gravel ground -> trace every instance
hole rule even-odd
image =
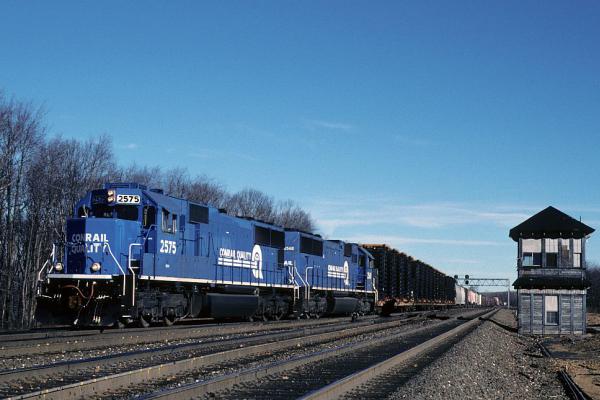
[[[138,344],[112,345],[103,345],[93,342],[89,348],[67,351],[51,352],[29,355],[25,354],[8,357],[3,357],[0,348],[0,372],[24,368],[46,365],[61,362],[82,360],[94,357],[110,356],[135,351],[143,351],[177,345],[198,344],[204,343],[209,344],[226,340],[287,332],[303,328],[291,325],[282,325],[280,329],[274,329],[262,331],[241,332],[218,335],[211,335],[197,331],[196,333],[188,338],[161,338],[160,332],[156,332],[155,341],[149,341],[145,337],[143,342]],[[323,324],[307,326],[303,329],[318,329],[337,325],[348,321],[341,318],[337,321]],[[359,322],[368,322],[371,318],[365,317]]]
[[[29,355],[17,356],[6,358],[0,358],[1,363],[0,372],[51,364],[59,362],[83,360],[89,358],[116,355],[128,352],[137,351],[143,351],[176,345],[197,344],[205,343],[210,344],[221,341],[262,335],[266,332],[257,332],[243,333],[197,338],[193,337],[186,339],[159,339],[155,342],[117,346],[106,346],[98,348],[93,348],[84,350],[68,351],[35,355]],[[275,334],[291,330],[292,329],[282,329],[267,332]]]
[[[554,358],[554,363],[558,368],[565,369],[580,388],[591,398],[600,399],[600,335],[596,334],[589,334],[585,335],[546,338],[544,342]]]
[[[588,326],[600,326],[600,313],[594,313],[588,312],[587,315],[587,320]]]
[[[500,310],[493,319],[498,323],[486,322],[453,347],[441,357],[423,369],[418,375],[411,379],[388,398],[389,400],[404,399],[443,399],[447,400],[460,399],[568,399],[557,376],[551,360],[543,358],[533,338],[520,336],[499,325],[503,325],[510,328],[516,326],[514,314],[507,310]]]
[[[297,356],[310,354],[352,343],[359,343],[394,334],[404,331],[408,331],[419,327],[432,325],[439,322],[431,320],[424,320],[415,322],[410,322],[405,325],[379,331],[335,340],[313,345],[309,347],[299,346],[262,355],[243,358],[204,368],[196,369],[183,374],[172,376],[166,379],[152,381],[148,381],[143,385],[129,387],[125,389],[119,389],[94,398],[99,399],[103,398],[118,399],[133,398],[162,389],[178,387],[188,384],[210,379],[218,375],[242,371],[274,362],[287,360]]]
[[[101,365],[92,366],[81,371],[77,370],[70,373],[64,373],[60,377],[46,376],[41,376],[38,378],[28,378],[27,381],[12,382],[4,385],[0,385],[0,398],[6,395],[35,391],[50,387],[74,382],[86,379],[95,378],[105,375],[148,366],[166,362],[170,362],[199,355],[213,353],[221,350],[234,348],[238,345],[230,345],[223,343],[221,347],[219,337],[212,338],[211,343],[205,342],[208,346],[207,348],[201,347],[195,350],[175,351],[168,354],[160,355],[154,355],[150,358],[146,357],[138,360],[133,360],[126,362],[113,362],[106,365]],[[406,327],[421,324],[430,324],[434,322],[433,320],[421,320],[419,321],[408,321],[399,328],[393,328],[378,333],[384,334],[395,329],[406,329]],[[208,376],[211,376],[220,369],[239,368],[238,362],[231,366],[223,366],[226,368],[209,368]],[[348,326],[344,326],[340,325],[332,326],[338,329],[352,327],[358,327],[357,324],[348,324]],[[266,332],[256,332],[240,336],[255,336]],[[150,387],[149,381],[139,390],[144,391]],[[177,381],[176,377],[169,377],[168,382]],[[181,377],[184,380],[189,379],[189,373],[188,376]],[[260,357],[255,361],[260,361]],[[345,322],[343,319],[339,322]],[[383,322],[389,322],[384,319]],[[126,395],[123,397],[130,397]]]

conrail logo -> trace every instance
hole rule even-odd
[[[93,253],[97,253],[101,251],[104,244],[109,242],[106,233],[77,233],[71,235],[71,245],[69,248],[69,254]]]
[[[348,262],[344,260],[344,264],[342,268],[342,266],[330,265],[327,266],[327,276],[331,278],[340,278],[344,279],[344,283],[347,287],[349,284],[349,269]]]
[[[263,279],[262,266],[262,251],[260,245],[254,245],[252,252],[225,248],[219,248],[219,256],[217,260],[217,264],[224,267],[233,267],[248,268],[252,270],[252,273],[255,279]]]

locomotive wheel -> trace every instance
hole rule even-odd
[[[148,328],[150,325],[149,319],[148,321],[145,316],[141,315],[139,319],[139,323],[142,328]]]
[[[112,324],[113,328],[118,329],[124,329],[126,325],[122,320],[119,319]]]
[[[282,308],[278,308],[274,314],[272,316],[274,320],[281,320],[285,315],[285,310]]]
[[[162,321],[164,326],[171,326],[175,323],[174,318],[173,318],[169,316],[164,316]]]

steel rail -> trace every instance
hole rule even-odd
[[[578,386],[570,375],[565,369],[561,369],[558,374],[563,384],[563,386],[568,393],[569,397],[575,400],[591,400],[591,398]],[[554,358],[550,352],[543,343],[539,342],[539,346],[545,357]]]
[[[154,393],[140,398],[147,399],[183,399],[210,394],[223,390],[231,388],[236,385],[248,382],[254,382],[262,378],[294,369],[309,364],[373,347],[392,341],[419,334],[429,330],[456,322],[456,320],[445,320],[431,325],[363,342],[347,344],[305,355],[297,356],[284,361],[275,362],[265,366],[261,366],[248,370],[220,376],[212,379]]]
[[[339,324],[340,318],[329,318],[331,319],[307,320],[298,321],[296,320],[276,321],[257,324],[245,323],[232,325],[224,324],[204,326],[179,326],[174,329],[166,327],[145,329],[134,332],[125,331],[113,331],[100,334],[85,334],[81,336],[71,336],[67,337],[59,336],[46,339],[37,339],[29,341],[21,341],[15,340],[9,343],[0,344],[0,353],[3,358],[25,355],[30,355],[78,351],[83,350],[91,350],[108,346],[144,344],[153,343],[159,341],[208,337],[216,335],[221,335],[267,331],[281,329]],[[376,318],[364,318],[368,320],[376,320]],[[158,339],[156,334],[161,335]]]
[[[563,382],[565,387],[568,391],[571,398],[577,400],[591,400],[591,398],[585,394],[579,386],[575,382],[571,376],[564,369],[559,371],[559,376]]]
[[[188,319],[169,327],[163,326],[157,326],[145,328],[105,329],[96,328],[87,330],[74,330],[67,326],[52,328],[39,328],[38,331],[19,331],[15,332],[5,331],[0,332],[0,350],[10,347],[18,347],[19,344],[25,341],[39,341],[43,343],[63,340],[67,338],[88,337],[96,335],[102,336],[102,340],[111,335],[125,335],[135,333],[150,334],[150,332],[165,331],[200,329],[206,329],[240,327],[248,327],[251,323],[260,326],[265,326],[283,324],[323,324],[329,322],[333,323],[340,320],[340,317],[326,317],[324,318],[301,321],[293,319],[266,321],[256,321],[252,323],[246,322],[216,322],[212,319],[208,318],[204,319]],[[417,314],[425,314],[429,312],[435,312],[436,310],[407,313],[395,316],[411,316]],[[378,315],[368,315],[360,318],[363,319],[373,319],[382,318]],[[27,346],[31,346],[30,342]]]
[[[478,318],[473,319],[455,328],[405,351],[372,366],[347,376],[305,396],[301,397],[302,400],[324,400],[339,397],[365,384],[370,380],[379,376],[420,355],[430,351],[438,347],[451,338],[470,332],[471,328],[483,322],[484,319],[491,316],[499,310],[494,310]]]
[[[266,353],[279,349],[284,349],[288,347],[330,340],[397,327],[408,320],[396,320],[382,323],[367,322],[363,323],[351,323],[329,327],[305,328],[299,329],[294,332],[278,333],[256,337],[179,346],[175,351],[180,352],[200,349],[208,350],[212,347],[221,347],[225,344],[234,348],[223,351],[184,359],[129,371],[119,374],[110,375],[72,384],[44,390],[20,396],[14,398],[46,398],[52,394],[51,398],[72,398],[73,390],[83,396],[115,388],[119,386],[145,382],[149,379],[153,379],[187,370],[232,359]],[[133,359],[140,358],[140,354],[126,354],[112,357],[108,356],[101,360],[95,359],[61,363],[23,370],[4,375],[0,374],[0,383],[6,383],[10,384],[20,380],[53,374],[69,373],[91,367],[97,367],[101,364],[112,364],[129,361]],[[159,355],[173,354],[173,348],[145,351],[143,355],[147,357],[155,357]]]
[[[96,335],[104,337],[112,335],[124,335],[134,333],[147,333],[161,331],[171,331],[181,329],[194,329],[198,328],[205,329],[227,327],[246,327],[253,323],[245,322],[216,322],[212,319],[193,319],[185,320],[183,324],[177,323],[172,326],[156,326],[144,328],[134,328],[116,329],[108,328],[103,330],[99,328],[80,330],[74,330],[67,326],[37,332],[33,331],[11,332],[4,332],[0,333],[0,349],[14,342],[30,341],[41,340],[39,341],[58,340],[67,338],[86,337]],[[339,317],[328,317],[317,320],[297,321],[292,319],[275,321],[257,321],[252,324],[260,326],[295,323],[323,323],[339,320]],[[379,316],[371,315],[362,318],[376,318]]]

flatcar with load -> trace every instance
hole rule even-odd
[[[471,289],[459,285],[454,278],[446,275],[428,264],[384,244],[363,244],[364,248],[370,252],[374,258],[374,271],[376,275],[376,286],[379,295],[377,304],[385,315],[395,311],[410,310],[420,310],[451,307],[451,306],[482,305],[482,296]]]

